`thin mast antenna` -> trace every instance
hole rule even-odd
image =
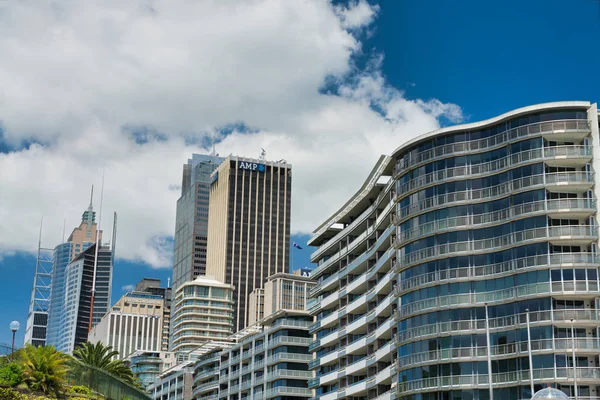
[[[66,219],[65,217],[63,224],[63,230],[62,239],[62,243],[65,243],[65,237],[66,223]]]
[[[94,306],[96,279],[97,267],[100,242],[100,233],[102,213],[103,202],[104,180],[104,170],[103,168],[102,177],[101,194],[99,216],[96,233],[96,243],[94,263],[93,270],[93,276],[91,296],[90,309],[90,315],[88,329],[88,335],[92,328]],[[93,194],[93,187],[92,192]]]

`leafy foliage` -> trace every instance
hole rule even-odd
[[[0,368],[0,385],[5,386],[15,387],[23,382],[24,377],[23,374],[23,369],[20,364],[15,362],[11,362]]]
[[[31,390],[48,394],[53,394],[58,397],[62,393],[67,371],[67,365],[69,358],[65,354],[58,352],[52,346],[38,347],[28,345],[21,351],[21,357],[24,381]]]
[[[69,389],[69,393],[76,394],[82,394],[88,396],[90,396],[92,394],[92,390],[86,386],[80,385],[74,385]]]
[[[0,399],[7,400],[20,400],[25,399],[23,395],[11,389],[7,388],[0,388]]]
[[[106,346],[101,343],[94,344],[87,342],[80,347],[76,349],[73,354],[75,358],[82,362],[84,364],[97,368],[110,374],[128,383],[135,385],[137,379],[131,370],[122,360],[114,359],[113,358],[119,355],[118,351],[113,350],[111,346]]]

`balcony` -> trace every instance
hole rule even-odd
[[[420,225],[412,229],[403,231],[398,234],[396,245],[397,247],[402,246],[412,241],[425,237],[448,231],[471,228],[478,228],[490,225],[505,223],[520,218],[529,217],[535,215],[548,215],[553,218],[574,219],[581,219],[590,216],[596,212],[596,201],[592,199],[581,198],[577,199],[565,199],[543,200],[534,202],[524,203],[500,210],[488,213],[453,217],[434,221]]]
[[[600,267],[600,257],[591,253],[552,253],[511,260],[506,262],[465,268],[460,268],[441,270],[434,272],[415,276],[401,280],[401,286],[395,290],[398,296],[410,290],[432,285],[432,284],[449,283],[456,281],[466,281],[483,279],[492,276],[504,276],[530,269],[541,267],[545,269],[549,267]]]
[[[312,360],[312,355],[305,354],[287,353],[278,353],[268,357],[267,363],[270,365],[281,361],[302,362],[308,362]]]
[[[598,296],[598,281],[566,281],[564,282],[547,282],[518,286],[494,291],[475,293],[469,293],[436,297],[407,304],[401,307],[399,313],[399,318],[405,318],[410,315],[426,311],[460,307],[471,307],[478,304],[482,305],[486,303],[492,304],[509,300],[519,300],[523,298],[534,297],[552,294],[566,294],[570,295],[574,294],[585,295],[591,298]]]
[[[435,364],[443,362],[475,361],[480,358],[483,362],[487,357],[487,346],[481,346],[479,347],[449,348],[412,354],[399,358],[399,365],[400,369],[410,368],[416,364]],[[531,352],[534,354],[545,353],[566,353],[570,354],[573,349],[573,344],[576,353],[580,355],[587,354],[596,354],[600,349],[600,344],[597,338],[575,338],[575,340],[568,338],[558,338],[554,339],[531,340]],[[522,357],[527,357],[528,353],[528,342],[516,342],[500,345],[490,346],[490,356],[494,359]]]
[[[482,152],[507,145],[510,143],[521,140],[528,137],[547,136],[549,140],[554,140],[573,141],[575,138],[581,140],[591,132],[588,120],[554,120],[556,121],[541,122],[513,128],[493,136],[477,140],[472,140],[454,143],[435,147],[431,149],[425,150],[413,155],[409,155],[402,158],[402,166],[395,168],[394,173],[396,177],[403,172],[419,167],[422,164],[443,158],[473,152]]]
[[[281,396],[296,396],[307,397],[307,398],[312,396],[312,391],[306,388],[301,388],[281,386],[266,391],[265,398],[271,398]]]
[[[289,345],[304,346],[308,346],[312,342],[311,338],[296,337],[290,336],[279,336],[273,339],[268,342],[268,347],[271,348],[281,345]]]
[[[283,369],[279,369],[267,374],[267,381],[271,381],[282,378],[299,379],[309,379],[313,377],[313,373],[310,371],[303,371]]]
[[[550,226],[525,230],[511,233],[506,235],[485,239],[441,244],[413,252],[404,256],[402,262],[404,268],[432,259],[449,256],[455,254],[496,250],[514,247],[514,246],[532,242],[541,242],[548,241],[554,244],[561,245],[586,246],[594,241],[598,239],[597,226],[591,225],[565,225],[563,226]]]
[[[398,394],[403,396],[409,394],[429,391],[465,388],[487,388],[489,384],[489,378],[487,374],[485,375],[467,375],[447,376],[428,378],[405,382],[399,382],[398,387]],[[593,367],[578,367],[575,374],[572,368],[563,368],[533,369],[533,379],[534,383],[542,384],[548,382],[556,382],[565,385],[572,384],[576,373],[578,383],[582,385],[587,384],[595,384],[600,377],[600,369]],[[530,381],[529,374],[530,370],[524,370],[515,372],[495,373],[492,376],[492,386],[497,387],[524,385],[528,385]]]
[[[576,171],[574,172],[564,172],[550,173],[528,176],[511,180],[498,185],[475,190],[452,192],[424,199],[418,202],[404,207],[398,211],[399,218],[398,223],[402,222],[407,219],[415,215],[441,207],[445,207],[477,201],[488,201],[521,191],[544,187],[550,191],[566,191],[582,193],[593,186],[595,181],[593,173],[582,171]]]
[[[439,322],[432,324],[420,326],[404,330],[397,333],[398,340],[398,344],[403,344],[409,341],[418,340],[427,337],[437,336],[451,334],[485,332],[485,319],[475,319],[473,320],[464,320],[444,322]],[[585,326],[594,327],[599,325],[600,317],[598,310],[592,309],[565,309],[563,310],[553,310],[537,311],[529,313],[531,325],[533,326],[550,324],[560,326],[571,327],[572,321],[580,327]],[[490,331],[506,330],[526,327],[526,313],[522,313],[503,317],[489,319],[489,327]]]

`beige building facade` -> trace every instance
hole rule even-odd
[[[250,293],[257,288],[262,288],[268,276],[288,270],[290,243],[291,175],[291,166],[284,161],[273,162],[229,156],[211,176],[210,199],[208,229],[207,275],[212,275],[218,280],[235,286],[234,299],[235,308],[234,319],[234,330],[238,331],[249,325],[248,307],[247,303]]]
[[[233,286],[220,282],[209,276],[199,276],[194,281],[182,283],[176,291],[172,312],[172,319],[173,333],[171,339],[171,351],[178,352],[189,352],[211,340],[223,340],[229,337],[233,332]]]
[[[163,322],[163,310],[165,306],[163,297],[145,292],[134,291],[126,294],[121,298],[92,330],[89,335],[89,341],[93,343],[101,342],[119,352],[118,358],[123,359],[137,351],[147,351],[156,352],[162,350]]]

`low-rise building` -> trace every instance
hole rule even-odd
[[[119,352],[118,358],[122,359],[134,352],[140,350],[156,352],[162,350],[163,317],[164,300],[162,296],[143,292],[134,291],[124,294],[111,309],[91,331],[88,340],[93,343],[102,343]]]
[[[311,398],[311,392],[308,388],[308,380],[312,377],[312,373],[308,368],[308,364],[312,357],[307,350],[311,339],[307,329],[312,323],[312,319],[305,311],[287,311],[281,310],[262,320],[260,325],[250,327],[234,335],[238,343],[220,353],[219,399],[258,399],[285,398],[289,396],[296,398]]]
[[[193,400],[207,400],[218,399],[220,360],[220,355],[221,351],[230,347],[233,343],[223,342],[209,342],[193,352],[197,359],[194,365],[193,394]]]
[[[126,360],[129,364],[132,370],[139,378],[144,388],[147,388],[154,383],[162,372],[174,366],[175,364],[175,360],[174,353],[161,351],[157,352],[139,350],[127,356]]]
[[[153,400],[186,400],[192,398],[192,387],[194,367],[194,361],[190,360],[176,365],[160,373],[157,380],[149,386],[147,390]]]

